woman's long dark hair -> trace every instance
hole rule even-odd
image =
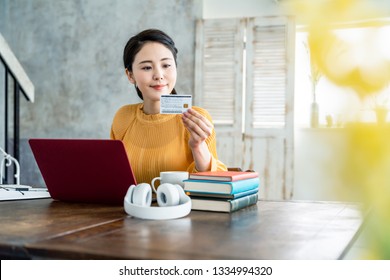
[[[147,42],[155,42],[163,44],[165,46],[172,52],[176,66],[177,66],[176,60],[178,51],[175,46],[174,42],[167,34],[160,30],[154,29],[147,29],[134,36],[130,38],[126,45],[124,49],[123,57],[124,67],[130,72],[132,72],[132,65],[134,61],[136,55]],[[142,92],[135,86],[138,96],[143,100]],[[172,89],[172,94],[176,94],[176,89]]]

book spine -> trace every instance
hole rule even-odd
[[[256,178],[258,177],[258,173],[254,172],[247,172],[244,174],[242,174],[231,177],[231,179],[230,180],[234,182],[237,181],[241,180],[245,180],[249,179]]]
[[[259,187],[257,187],[255,188],[250,190],[237,193],[233,194],[233,199],[236,199],[246,196],[257,193],[259,191]]]
[[[253,179],[249,179],[231,182],[231,194],[234,194],[242,192],[251,190],[259,187],[260,180],[258,179],[260,178],[251,178]]]
[[[256,204],[258,200],[258,193],[254,194],[236,199],[231,201],[231,212],[233,212],[248,206]]]

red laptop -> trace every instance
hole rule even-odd
[[[52,198],[57,200],[73,202],[101,203],[114,204],[123,204],[123,200],[129,187],[137,182],[135,178],[122,142],[118,140],[99,140],[77,139],[30,139],[29,143],[48,190]]]

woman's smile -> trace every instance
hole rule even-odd
[[[152,88],[158,91],[162,90],[167,86],[165,85],[154,85],[150,87],[152,87]]]

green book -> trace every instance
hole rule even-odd
[[[211,211],[218,212],[226,212],[230,213],[252,205],[256,204],[258,200],[258,191],[257,193],[234,199],[225,199],[205,197],[191,197],[192,209],[193,210]]]

